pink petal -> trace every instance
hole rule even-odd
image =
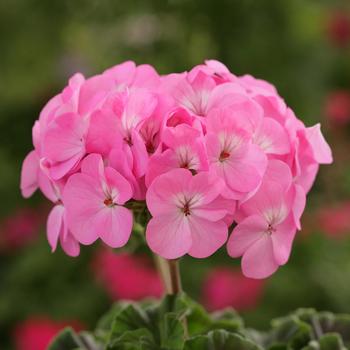
[[[47,237],[53,253],[56,250],[57,246],[58,239],[60,235],[63,231],[63,225],[64,227],[63,220],[64,220],[65,208],[61,205],[56,205],[51,211],[48,217],[47,224]]]
[[[274,273],[278,269],[278,265],[275,260],[274,257],[273,247],[271,237],[267,234],[265,234],[251,246],[247,250],[244,254],[242,260],[242,272],[246,277],[260,279],[268,277]]]
[[[293,179],[292,176],[291,171],[288,165],[285,163],[279,160],[272,159],[268,161],[268,163],[265,174],[265,178],[269,181],[275,182],[280,184],[285,191],[289,189],[292,184]]]
[[[187,254],[192,244],[191,232],[187,218],[177,213],[170,213],[170,214],[158,216],[151,219],[147,225],[146,234],[146,239],[151,250],[166,259],[175,259]]]
[[[298,230],[300,230],[301,226],[300,219],[305,208],[306,204],[306,195],[304,189],[299,185],[295,184],[294,187],[294,193],[293,214],[295,223]]]
[[[222,221],[213,222],[200,217],[197,217],[194,213],[189,216],[189,223],[191,232],[192,242],[191,247],[188,254],[196,258],[203,258],[207,257],[211,255],[221,247],[226,242],[228,235],[228,229],[226,224]]]
[[[75,257],[79,255],[80,253],[80,247],[78,242],[70,232],[68,231],[66,235],[66,237],[61,236],[60,239],[60,241],[62,248],[66,254],[72,257]]]
[[[149,210],[153,216],[167,214],[174,212],[175,208],[177,211],[176,202],[176,195],[183,193],[186,189],[192,178],[192,175],[190,171],[185,169],[175,169],[163,174],[155,179],[152,183],[147,192],[146,197],[147,206]]]
[[[39,159],[35,151],[33,150],[28,154],[24,160],[22,165],[21,176],[21,181],[20,186],[23,197],[28,198],[37,190],[38,186]]]
[[[130,237],[133,223],[133,219],[132,212],[128,209],[121,206],[114,206],[110,208],[106,207],[97,213],[92,219],[92,223],[94,226],[94,228],[99,235],[102,240],[108,245],[113,248],[121,247],[125,245],[128,241]]]
[[[332,152],[321,131],[320,124],[317,124],[312,127],[306,128],[305,133],[306,138],[310,144],[313,152],[314,157],[317,162],[321,164],[329,164],[333,162]]]
[[[99,110],[92,114],[90,119],[89,130],[87,135],[86,144],[86,149],[88,153],[99,153],[106,157],[112,148],[120,148],[122,143],[122,136],[120,132],[119,119],[111,111],[107,110]]]
[[[279,154],[287,154],[290,150],[290,144],[288,139],[288,135],[280,123],[271,118],[264,118],[261,128],[257,132],[254,136],[254,142],[262,148],[266,153]]]
[[[109,209],[104,205],[105,196],[99,181],[85,174],[73,174],[68,180],[63,193],[63,200],[66,210],[68,228],[79,242],[83,244],[91,244],[98,238],[100,233],[95,224],[95,216],[99,215],[99,212],[105,209]]]
[[[173,169],[179,168],[178,160],[174,151],[170,149],[168,149],[158,155],[155,155],[150,158],[146,175],[146,185],[150,187],[150,185],[156,177],[169,171]]]
[[[273,248],[275,260],[278,265],[284,265],[288,261],[296,231],[296,227],[293,216],[289,215],[287,219],[276,227],[276,231],[271,234],[272,244],[273,242]]]
[[[115,198],[115,202],[119,204],[123,204],[131,198],[133,194],[131,185],[129,183],[123,176],[114,169],[110,167],[106,167],[105,170],[105,174],[108,185],[109,185],[113,192],[114,188],[116,190],[117,194]]]
[[[230,237],[228,241],[227,246],[228,254],[232,257],[238,257],[243,255],[248,249],[251,246],[264,235],[268,227],[266,220],[262,217],[257,215],[253,215],[246,218],[242,221],[234,228]]]
[[[78,106],[78,111],[80,115],[84,115],[90,112],[95,108],[99,106],[106,98],[108,94],[114,87],[114,83],[110,76],[106,75],[97,75],[86,80],[82,86],[80,90]]]
[[[256,214],[260,215],[265,218],[267,222],[273,224],[277,224],[283,221],[288,215],[292,208],[293,203],[292,198],[288,193],[286,193],[282,186],[278,183],[270,181],[265,181],[254,196],[245,202],[241,205],[240,210],[247,215],[252,215]]]

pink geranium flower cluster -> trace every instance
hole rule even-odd
[[[149,65],[136,66],[133,62],[125,62],[87,80],[80,74],[74,75],[62,92],[49,101],[42,111],[33,128],[34,149],[24,160],[21,184],[22,194],[27,198],[38,188],[55,204],[48,218],[47,232],[50,245],[54,251],[59,240],[67,255],[78,256],[80,244],[88,245],[99,239],[113,248],[124,246],[129,240],[133,225],[143,211],[146,225],[146,240],[152,251],[168,259],[175,259],[187,254],[197,258],[207,258],[226,243],[231,257],[242,257],[243,274],[256,278],[267,277],[287,262],[295,234],[300,227],[300,218],[305,206],[305,198],[314,180],[320,164],[332,162],[331,151],[320,131],[320,125],[306,127],[287,106],[271,84],[248,75],[239,77],[234,75],[221,62],[210,60],[188,72],[161,76]]]

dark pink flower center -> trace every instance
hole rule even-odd
[[[104,200],[104,204],[108,207],[113,207],[115,205],[112,199],[113,198],[107,198]]]
[[[219,160],[222,162],[228,158],[230,157],[230,153],[226,151],[222,151],[220,155]]]
[[[189,205],[190,204],[186,203],[183,208],[183,212],[185,216],[186,216],[190,215],[190,210]]]
[[[267,233],[271,235],[272,233],[276,231],[276,227],[275,229],[271,224],[269,224],[267,229]]]

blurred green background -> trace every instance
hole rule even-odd
[[[309,125],[321,121],[324,133],[334,152],[335,165],[322,167],[309,199],[303,222],[303,229],[299,234],[289,263],[265,282],[255,306],[241,309],[248,325],[264,328],[271,317],[278,316],[298,307],[305,306],[337,312],[350,312],[350,33],[350,1],[257,0],[177,0],[129,1],[107,0],[0,0],[0,283],[0,349],[16,349],[14,330],[20,323],[34,315],[43,315],[53,320],[79,320],[87,327],[91,327],[112,302],[102,283],[97,283],[91,267],[98,246],[83,248],[81,256],[75,259],[64,256],[61,251],[51,254],[45,236],[45,217],[49,206],[39,193],[26,202],[19,193],[20,162],[31,149],[31,128],[45,102],[62,89],[69,77],[77,70],[89,76],[125,60],[134,60],[138,63],[150,63],[161,73],[185,71],[209,58],[221,60],[237,75],[248,73],[272,82],[299,118]],[[185,259],[186,269],[183,279],[185,288],[191,296],[201,300],[203,280],[210,270],[219,266],[238,266],[239,262],[228,258],[223,251],[206,260]]]

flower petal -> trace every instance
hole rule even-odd
[[[278,265],[275,260],[274,257],[273,247],[271,237],[267,234],[265,234],[251,246],[248,249],[244,254],[242,260],[242,272],[246,277],[260,279],[268,277],[274,273],[278,269]]]
[[[183,215],[179,215],[179,213],[156,216],[150,220],[147,226],[146,233],[146,239],[151,250],[166,259],[175,259],[187,254],[192,244],[191,232],[188,221]]]
[[[190,231],[191,229],[192,244],[188,254],[196,258],[203,258],[207,257],[211,255],[221,247],[226,242],[228,235],[228,230],[227,226],[223,220],[215,222],[207,220],[203,218],[197,217],[194,215],[190,215],[189,217]]]
[[[268,225],[263,217],[257,215],[253,215],[246,218],[242,221],[234,228],[230,237],[228,241],[227,247],[228,253],[231,257],[238,257],[243,255],[247,250],[251,246],[264,235]]]

